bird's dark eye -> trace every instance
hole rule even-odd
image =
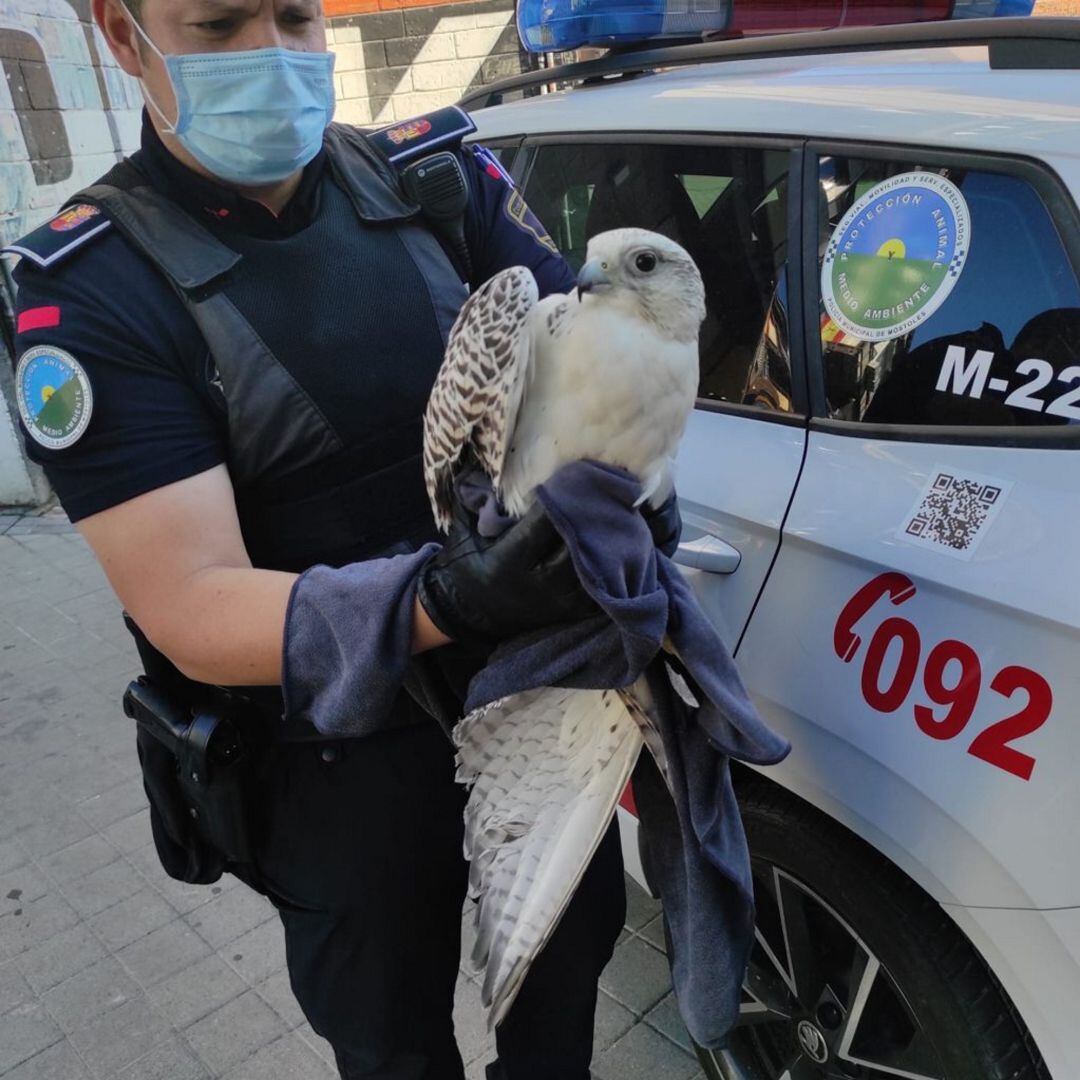
[[[657,256],[651,252],[640,252],[635,259],[635,265],[638,270],[643,273],[648,273],[654,270],[657,264]]]

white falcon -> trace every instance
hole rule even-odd
[[[682,246],[656,233],[629,228],[602,233],[591,239],[575,292],[540,299],[532,272],[518,265],[498,273],[467,299],[452,330],[424,419],[424,474],[436,521],[445,531],[450,526],[454,476],[464,464],[477,464],[488,474],[505,510],[516,517],[527,512],[535,489],[564,464],[586,458],[625,468],[642,480],[642,500],[659,506],[672,490],[672,461],[694,401],[698,380],[698,331],[705,314],[704,288],[697,267]],[[552,933],[605,831],[644,741],[663,764],[660,741],[649,718],[654,708],[643,678],[623,692],[544,688],[510,696],[467,715],[455,728],[459,781],[472,785],[465,813],[465,853],[470,862],[470,891],[478,900],[475,964],[484,969],[483,998],[492,1026],[506,1016],[531,962]]]

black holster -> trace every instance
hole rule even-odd
[[[186,709],[143,677],[130,684],[124,696],[124,712],[136,721],[138,754],[150,807],[153,837],[163,867],[170,876],[186,882],[208,884],[218,879],[229,864],[251,862],[246,793],[250,759],[238,727],[220,712]]]
[[[189,883],[210,884],[232,865],[252,862],[249,810],[253,750],[240,704],[232,701],[228,693],[187,681],[163,655],[155,651],[129,617],[124,617],[137,642],[147,674],[129,685],[123,699],[125,713],[136,721],[137,749],[150,809],[153,838],[161,862],[168,875]],[[199,692],[188,692],[187,682]]]

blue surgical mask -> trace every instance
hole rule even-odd
[[[214,176],[237,185],[258,186],[283,180],[310,162],[320,150],[325,130],[333,115],[335,104],[333,77],[334,57],[331,53],[310,53],[279,48],[215,53],[165,55],[156,47],[132,15],[136,31],[163,61],[176,97],[177,117],[171,122],[143,86],[146,100],[185,149]]]

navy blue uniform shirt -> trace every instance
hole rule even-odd
[[[38,268],[25,257],[15,271],[21,328],[17,338],[17,357],[36,346],[51,346],[69,352],[85,370],[93,401],[89,422],[78,440],[63,449],[48,448],[24,432],[29,456],[44,468],[68,515],[75,521],[162,486],[195,475],[227,460],[227,431],[223,403],[215,398],[208,349],[194,322],[163,276],[112,228],[86,242],[52,270]],[[151,181],[227,244],[245,237],[271,241],[291,237],[317,220],[328,185],[336,183],[322,153],[306,168],[298,190],[280,215],[189,170],[164,147],[145,115],[139,166]],[[536,276],[541,296],[572,289],[573,274],[517,194],[486,155],[463,147],[459,152],[471,193],[464,226],[477,283],[510,265],[527,265]],[[280,280],[280,305],[298,303],[296,281]],[[325,264],[325,280],[304,284],[334,295],[334,266]],[[403,296],[400,310],[385,313],[390,326],[409,321],[410,304]],[[346,378],[347,367],[338,367],[335,378]],[[364,239],[357,221],[357,245]]]

